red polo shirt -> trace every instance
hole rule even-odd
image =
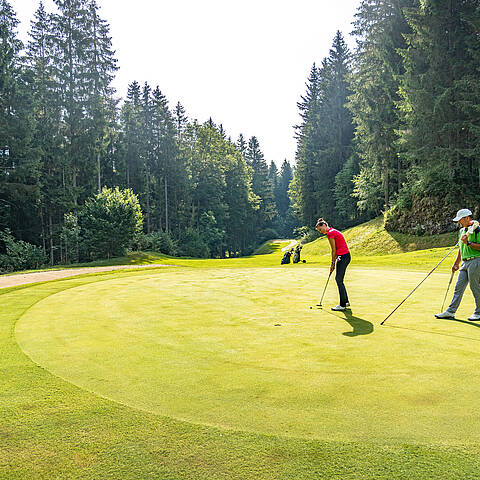
[[[328,239],[333,238],[335,242],[336,250],[336,254],[340,256],[341,255],[345,255],[343,254],[349,253],[349,250],[345,240],[343,234],[337,230],[333,228],[330,228],[327,233],[327,237]]]

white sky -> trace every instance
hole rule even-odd
[[[157,84],[167,97],[172,108],[180,101],[185,108],[189,118],[204,122],[211,116],[217,125],[221,123],[235,142],[241,132],[247,140],[255,134],[268,163],[272,160],[279,166],[285,158],[293,163],[296,145],[293,126],[299,123],[297,103],[305,92],[305,84],[313,62],[319,63],[327,56],[336,31],[340,30],[352,50],[355,42],[350,36],[352,20],[361,0],[135,0],[96,0],[100,7],[100,15],[109,23],[113,44],[120,69],[114,83],[120,97],[125,97],[128,84],[135,80],[142,84],[146,81],[154,88]],[[30,23],[39,2],[35,0],[9,0],[20,21],[19,32],[21,40],[27,40]],[[44,0],[46,11],[54,11],[54,0]]]

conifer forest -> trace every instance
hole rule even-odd
[[[350,51],[341,32],[334,36],[328,57],[311,67],[298,107],[301,121],[291,131],[298,141],[295,162],[284,161],[280,168],[265,159],[257,137],[231,139],[227,126],[215,123],[214,115],[203,125],[190,118],[181,103],[171,105],[161,89],[161,77],[156,86],[132,78],[127,92],[116,92],[112,85],[118,67],[108,21],[103,18],[95,0],[54,0],[58,11],[48,12],[40,1],[31,25],[28,42],[19,41],[14,3],[0,0],[0,267],[8,270],[8,258],[16,251],[29,260],[51,265],[76,262],[122,254],[125,248],[160,251],[167,254],[217,258],[249,254],[267,239],[293,236],[300,226],[312,227],[320,215],[339,228],[355,225],[384,213],[387,229],[418,234],[443,232],[452,228],[451,213],[464,206],[479,214],[480,170],[480,3],[476,0],[361,0],[351,28],[357,47]],[[122,223],[123,238],[117,238],[111,222]]]

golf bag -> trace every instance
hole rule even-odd
[[[281,261],[281,264],[290,264],[290,260],[292,253],[291,251],[286,251]]]
[[[299,263],[300,261],[300,252],[302,248],[303,247],[297,246],[294,253],[293,258],[293,263]]]

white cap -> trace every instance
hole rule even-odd
[[[453,220],[454,222],[458,222],[461,219],[465,217],[473,215],[472,214],[472,212],[468,209],[462,209],[457,212],[456,216]]]

